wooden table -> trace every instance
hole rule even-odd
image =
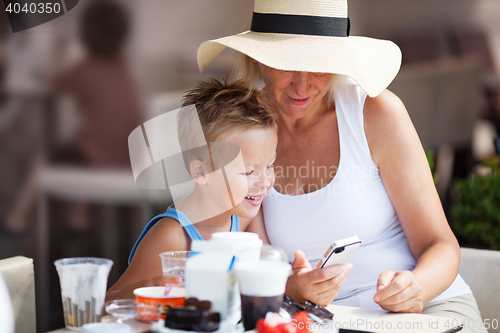
[[[461,323],[445,317],[421,314],[390,313],[381,309],[368,309],[335,305],[330,305],[326,308],[334,314],[334,321],[322,327],[318,325],[314,327],[314,331],[324,333],[331,332],[335,332],[340,329],[375,332],[378,333],[394,333],[398,332],[411,333],[450,333],[456,331],[453,327]],[[135,320],[124,321],[130,325],[138,332],[149,332],[149,325]],[[65,333],[74,332],[63,328],[58,330],[52,331],[46,333]],[[110,315],[102,318],[104,322],[110,322],[114,320]]]

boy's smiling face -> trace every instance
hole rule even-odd
[[[233,201],[236,206],[231,211],[232,214],[245,218],[249,218],[254,217],[257,213],[264,197],[270,188],[274,185],[275,177],[273,164],[276,158],[277,136],[277,131],[273,128],[267,129],[251,129],[232,133],[224,138],[223,141],[237,144],[240,148],[244,163],[244,170],[241,163],[230,164],[224,167]]]

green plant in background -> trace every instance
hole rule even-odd
[[[434,172],[435,162],[435,152],[432,150],[425,150],[426,157],[429,164],[430,170],[431,170],[434,183],[436,184],[437,180],[437,176]]]
[[[471,175],[465,179],[457,181],[457,186],[459,199],[453,208],[452,212],[454,219],[452,227],[457,237],[464,245],[482,247],[496,250],[500,250],[500,158],[498,157],[486,161]]]

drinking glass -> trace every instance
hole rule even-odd
[[[123,321],[137,317],[137,312],[136,301],[133,299],[115,299],[117,300],[112,300],[105,303],[105,311],[110,314],[117,319],[117,323],[123,323]]]
[[[69,258],[59,259],[54,262],[59,276],[65,323],[66,328],[70,330],[81,330],[82,325],[87,323],[100,322],[106,293],[108,276],[113,264],[112,260],[103,258],[81,257],[79,258]]]
[[[190,255],[191,251],[168,251],[160,254],[161,261],[162,267],[163,275],[168,275],[181,277],[182,281],[180,287],[185,287],[185,269],[186,263]]]

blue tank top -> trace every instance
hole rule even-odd
[[[168,217],[173,219],[177,221],[181,224],[191,240],[204,240],[199,232],[192,223],[183,212],[182,212],[171,207],[175,205],[171,205],[165,213],[156,216],[150,220],[142,232],[132,249],[128,261],[129,265],[139,244],[146,234],[157,222],[163,218]],[[236,232],[240,231],[239,224],[239,216],[232,215],[230,232]]]

